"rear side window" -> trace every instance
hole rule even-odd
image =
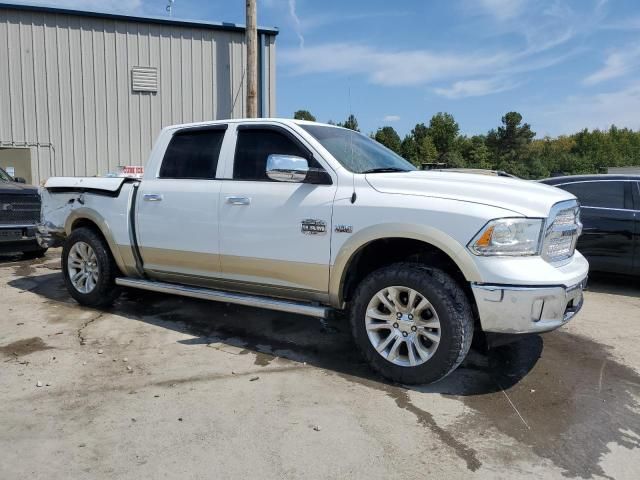
[[[266,174],[266,165],[268,156],[272,154],[278,154],[293,155],[308,158],[307,152],[288,136],[273,129],[251,129],[238,130],[233,173],[233,178],[240,180],[271,181]],[[312,161],[309,166],[314,166]]]
[[[174,134],[165,153],[160,171],[160,178],[185,179],[215,179],[218,161],[225,130],[219,129],[203,129],[201,130],[193,130],[179,131]]]
[[[625,209],[625,182],[611,181],[605,181],[601,182],[587,182],[567,184],[559,187],[568,191],[576,196],[582,206],[592,207]]]

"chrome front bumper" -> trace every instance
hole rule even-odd
[[[586,275],[580,282],[569,287],[561,286],[546,286],[542,287],[475,284],[471,285],[475,298],[483,331],[487,332],[515,334],[532,333],[540,333],[556,329],[566,323],[577,314],[583,304],[583,291],[586,286],[587,280]]]

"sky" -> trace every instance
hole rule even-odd
[[[608,128],[611,124],[640,130],[640,0],[258,0],[258,25],[278,27],[277,48],[277,116],[290,118],[297,109],[307,109],[320,121],[343,121],[351,111],[357,116],[362,132],[369,133],[390,124],[403,136],[418,122],[427,123],[432,115],[441,111],[453,114],[465,135],[482,134],[499,125],[501,117],[508,111],[519,111],[540,137],[567,134],[586,128]],[[245,0],[174,0],[174,18],[244,23]],[[166,16],[167,0],[62,0],[35,3],[99,11],[158,16]]]

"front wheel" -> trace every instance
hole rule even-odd
[[[70,294],[80,304],[93,307],[105,307],[111,305],[117,296],[115,281],[118,270],[110,250],[103,237],[90,228],[80,228],[73,231],[64,244],[62,255],[62,264],[65,283]]]
[[[373,272],[363,280],[356,290],[350,309],[350,320],[355,342],[372,367],[386,378],[396,382],[408,384],[431,383],[443,378],[453,371],[465,358],[469,350],[473,336],[473,316],[467,297],[458,283],[443,271],[416,263],[397,263]]]

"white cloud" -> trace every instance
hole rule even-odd
[[[387,115],[383,117],[383,121],[390,122],[396,122],[400,120],[401,118],[400,116],[396,115]]]
[[[433,89],[437,94],[448,98],[453,99],[468,97],[482,96],[501,92],[515,88],[516,84],[502,80],[494,79],[477,79],[473,80],[467,80],[454,82],[449,88],[439,88]]]
[[[640,17],[631,17],[625,19],[602,23],[599,27],[606,30],[619,30],[623,31],[628,30],[640,30]]]
[[[365,74],[373,84],[388,86],[416,86],[457,76],[474,75],[507,67],[510,62],[510,56],[504,53],[488,54],[480,54],[448,53],[440,51],[418,50],[390,50],[386,51],[363,45],[346,43],[328,43],[300,49],[283,49],[280,55],[281,61],[298,74],[327,73],[352,74]]]
[[[294,29],[299,40],[299,47],[304,49],[304,34],[303,36],[301,21],[297,14],[296,7],[297,9],[296,0],[288,0],[289,14],[293,23]]]
[[[501,21],[513,19],[521,14],[525,5],[524,0],[478,0],[477,5],[483,12],[492,16]]]
[[[607,58],[603,67],[585,78],[582,82],[587,85],[594,85],[609,80],[622,77],[640,66],[640,47],[635,46],[621,51],[611,52]]]
[[[553,108],[541,109],[532,107],[530,116],[533,124],[545,126],[546,131],[537,133],[541,135],[547,134],[554,135],[574,132],[585,128],[596,129],[594,128],[607,129],[613,124],[634,129],[640,129],[640,118],[637,113],[640,109],[640,82],[636,82],[621,90],[612,91],[593,95],[576,95],[568,97]]]
[[[308,46],[304,49],[283,49],[280,54],[280,59],[291,74],[307,74],[328,73],[348,75],[363,75],[373,84],[391,87],[406,86],[424,86],[439,82],[454,82],[450,88],[439,87],[435,93],[452,98],[484,95],[517,87],[518,82],[507,77],[531,71],[545,69],[565,59],[567,55],[557,56],[540,55],[536,52],[531,53],[502,51],[490,52],[449,52],[425,50],[383,50],[359,44],[343,43],[330,43],[312,46]]]

